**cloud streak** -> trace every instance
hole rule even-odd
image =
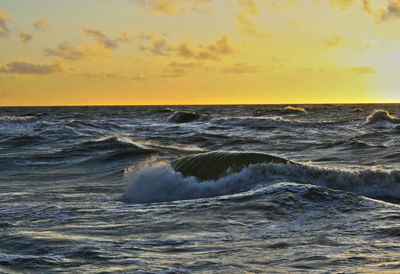
[[[257,66],[250,65],[247,63],[236,63],[234,66],[226,68],[222,71],[224,73],[237,74],[241,74],[258,73],[259,71],[259,67]]]

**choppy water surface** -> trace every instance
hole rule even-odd
[[[304,105],[298,106],[267,105],[261,106],[83,107],[0,108],[0,272],[200,272],[204,271],[234,273],[240,272],[333,271],[359,272],[366,271],[399,271],[400,267],[400,118],[400,105]]]

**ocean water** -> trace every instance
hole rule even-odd
[[[105,272],[170,273],[214,272],[223,273],[266,272],[341,272],[400,271],[400,118],[400,105],[265,105],[239,106],[171,106],[51,107],[0,108],[0,272]]]

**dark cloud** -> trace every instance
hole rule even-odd
[[[95,55],[94,51],[89,47],[87,45],[85,46],[81,46],[79,47],[71,45],[67,42],[63,42],[63,43],[58,44],[55,49],[46,48],[44,51],[47,56],[53,57],[57,57],[72,61],[76,61],[86,59],[87,57]]]
[[[143,51],[148,51],[154,55],[165,56],[169,56],[171,51],[172,51],[172,47],[168,44],[165,35],[146,34],[142,31],[136,35],[136,38],[141,42],[140,49]]]
[[[385,21],[390,19],[391,18],[396,18],[400,17],[400,0],[393,0],[389,2],[386,8],[378,12],[377,15],[378,20]]]
[[[23,42],[27,42],[33,39],[34,37],[34,35],[25,31],[21,31],[19,35],[20,40]]]
[[[83,27],[83,32],[89,37],[95,39],[97,43],[107,49],[113,49],[118,47],[118,44],[116,40],[113,40],[107,37],[101,30],[97,29],[89,28],[90,27],[85,27],[84,29]]]
[[[234,53],[234,50],[230,43],[229,37],[225,36],[221,36],[214,42],[209,43],[199,47],[200,48],[196,50],[192,48],[189,42],[183,42],[174,48],[174,49],[179,57],[196,59],[205,60],[209,59],[216,60],[220,60],[224,56],[230,55]]]
[[[24,61],[14,61],[6,64],[0,67],[0,73],[24,74],[31,74],[44,75],[52,73],[60,72],[64,71],[59,63],[47,64],[40,64],[32,62]]]

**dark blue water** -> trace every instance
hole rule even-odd
[[[0,108],[0,271],[5,272],[205,272],[337,271],[341,272],[382,271],[398,271],[400,267],[400,164],[400,105],[303,105],[288,107],[284,105],[242,106],[52,107]],[[276,162],[268,160],[271,155],[280,160]],[[184,163],[186,169],[179,169],[177,163]]]

